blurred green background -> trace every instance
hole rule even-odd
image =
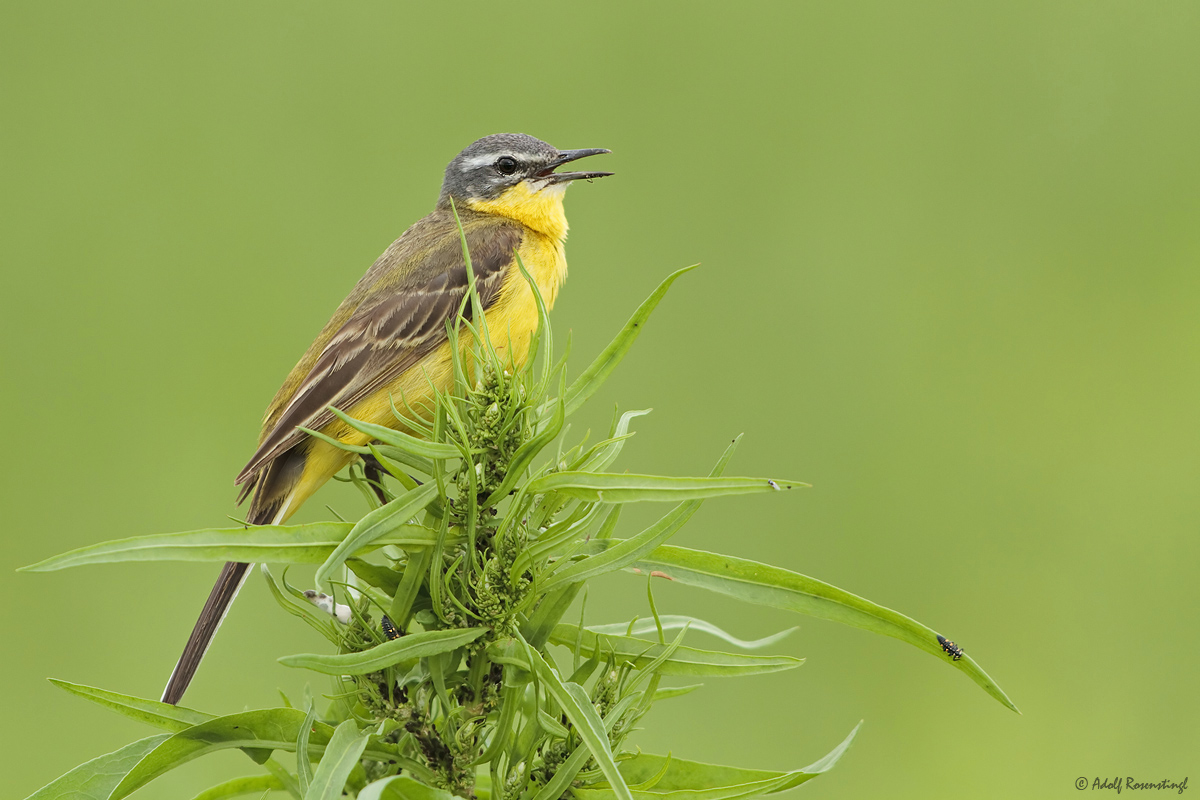
[[[657,708],[637,742],[648,751],[764,768],[795,768],[818,758],[865,718],[859,740],[833,773],[796,791],[816,798],[1073,797],[1076,777],[1200,778],[1200,581],[1200,413],[1200,7],[1193,2],[791,3],[746,1],[718,8],[691,3],[6,3],[0,28],[0,258],[3,264],[3,575],[4,796],[22,797],[69,768],[151,732],[51,687],[47,675],[157,698],[217,569],[208,565],[121,565],[39,575],[11,571],[52,554],[109,538],[220,525],[234,512],[232,479],[253,448],[263,407],[332,310],[385,245],[433,206],[446,161],[479,135],[523,130],[562,147],[609,147],[615,177],[569,193],[571,275],[553,315],[561,341],[573,331],[576,374],[665,274],[699,260],[704,266],[677,284],[627,361],[574,427],[606,426],[612,406],[653,408],[621,462],[633,471],[704,474],[732,434],[747,433],[731,472],[805,479],[815,486],[799,495],[709,501],[677,542],[784,565],[895,608],[957,639],[1025,712],[1014,715],[937,660],[889,638],[659,584],[660,610],[702,615],[747,638],[800,624],[778,651],[809,658],[799,671],[721,683]],[[277,608],[256,577],[241,595],[186,701],[216,714],[278,703],[277,686],[296,696],[303,678],[273,659],[324,644]],[[235,752],[186,765],[138,796],[181,799],[252,766]],[[591,592],[590,620],[609,621],[646,613],[644,582],[616,574]],[[362,511],[354,492],[330,486],[305,508],[301,520]]]

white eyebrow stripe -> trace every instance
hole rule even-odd
[[[499,157],[494,153],[491,154],[480,155],[465,160],[462,165],[464,171],[491,164]]]

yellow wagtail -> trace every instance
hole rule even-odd
[[[403,233],[377,260],[350,293],[285,380],[266,412],[258,447],[235,481],[253,495],[247,519],[250,524],[283,524],[312,493],[357,456],[298,430],[305,427],[353,445],[365,445],[369,438],[334,417],[331,406],[361,420],[403,429],[391,409],[432,407],[434,390],[445,390],[453,378],[446,324],[457,312],[468,286],[459,230],[450,201],[459,214],[493,346],[518,366],[525,361],[538,319],[534,296],[513,255],[518,253],[549,307],[566,275],[564,244],[568,226],[563,207],[564,192],[572,181],[607,176],[606,172],[554,172],[558,167],[581,158],[610,151],[602,149],[560,150],[527,134],[496,134],[475,141],[449,163],[435,210]],[[174,704],[181,699],[251,565],[231,562],[224,565],[163,694],[162,701]]]

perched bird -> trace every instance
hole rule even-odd
[[[528,134],[495,134],[475,141],[449,163],[435,210],[409,228],[369,268],[290,373],[266,411],[258,447],[235,481],[244,488],[240,500],[253,493],[247,519],[250,524],[283,524],[323,483],[358,456],[298,430],[304,427],[353,445],[364,445],[369,438],[342,422],[328,409],[332,406],[359,420],[405,429],[391,409],[433,408],[432,387],[442,391],[452,382],[452,358],[445,325],[466,295],[468,281],[455,209],[461,220],[490,337],[497,353],[518,365],[525,362],[538,319],[535,298],[513,255],[518,253],[548,306],[553,303],[567,272],[563,245],[568,227],[562,202],[571,181],[608,176],[606,172],[555,172],[557,168],[581,158],[611,152],[604,149],[560,150]],[[162,702],[174,704],[181,699],[251,565],[232,562],[225,564],[163,693]]]

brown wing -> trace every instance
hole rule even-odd
[[[421,264],[394,264],[383,274],[374,266],[376,286],[392,282],[388,279],[400,273],[404,278],[393,290],[369,293],[345,323],[328,340],[305,377],[285,404],[236,482],[240,484],[252,479],[267,464],[308,437],[297,426],[318,430],[335,419],[328,406],[347,409],[380,390],[446,341],[445,323],[457,312],[469,286],[457,228],[452,235],[441,236],[429,247],[412,254]],[[466,232],[480,299],[485,310],[494,303],[521,237],[521,229],[513,224],[474,226]]]

